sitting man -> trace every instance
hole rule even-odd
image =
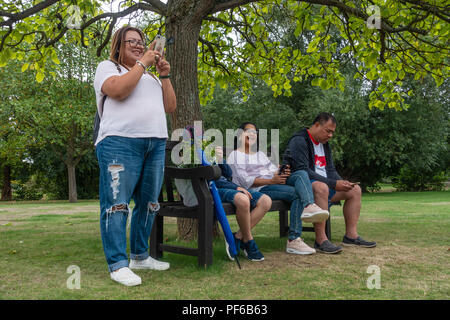
[[[323,209],[328,209],[328,203],[344,200],[343,212],[346,226],[346,233],[343,239],[342,245],[347,246],[353,246],[369,248],[376,246],[376,242],[363,240],[357,233],[357,223],[360,215],[361,203],[361,188],[356,184],[342,179],[334,167],[331,151],[328,141],[334,134],[336,127],[336,120],[333,115],[326,113],[320,113],[315,119],[312,126],[308,129],[304,129],[294,134],[290,139],[286,150],[284,154],[284,162],[289,164],[293,175],[296,171],[303,170],[307,171],[312,184],[313,193],[316,204]],[[314,227],[316,240],[314,246],[318,252],[332,254],[342,252],[342,247],[332,244],[328,239],[325,232],[325,222],[315,222]]]

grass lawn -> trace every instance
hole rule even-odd
[[[450,191],[413,193],[399,192],[383,192],[363,195],[363,205],[358,231],[365,239],[378,241],[378,247],[371,249],[347,248],[339,255],[315,254],[307,257],[285,254],[286,238],[278,238],[278,213],[269,213],[254,230],[255,239],[265,256],[264,262],[251,262],[241,257],[242,271],[226,257],[223,239],[216,239],[214,245],[214,264],[206,270],[197,267],[197,258],[168,253],[164,253],[163,260],[170,262],[171,268],[166,271],[136,271],[144,281],[141,286],[131,288],[122,286],[110,280],[102,248],[98,221],[99,211],[98,201],[81,201],[75,204],[64,202],[20,202],[0,203],[0,299],[281,299],[285,300],[298,299],[450,299]],[[332,241],[339,244],[345,231],[341,207],[332,207]],[[66,283],[71,274],[67,273],[67,267],[77,265],[81,271],[81,289],[69,290]],[[372,275],[366,272],[371,264],[380,267],[381,289],[367,289],[367,280]],[[167,218],[165,233],[166,242],[176,242],[176,220]],[[302,236],[310,246],[314,241],[313,233],[308,232]],[[237,229],[234,217],[229,218],[232,229]]]

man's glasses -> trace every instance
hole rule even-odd
[[[126,40],[123,42],[127,42],[131,45],[129,46],[136,47],[138,46],[145,47],[145,43],[141,41],[134,39],[129,39],[131,40]]]

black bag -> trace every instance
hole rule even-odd
[[[98,109],[97,109],[94,120],[93,133],[93,143],[95,146],[96,139],[97,141],[99,131],[100,123],[100,118],[99,114]],[[106,99],[107,96],[106,95],[103,97],[102,104],[102,111],[103,109],[104,103]]]

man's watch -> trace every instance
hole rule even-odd
[[[162,75],[160,75],[159,78],[161,79],[165,79],[170,78],[170,74],[164,76]]]

